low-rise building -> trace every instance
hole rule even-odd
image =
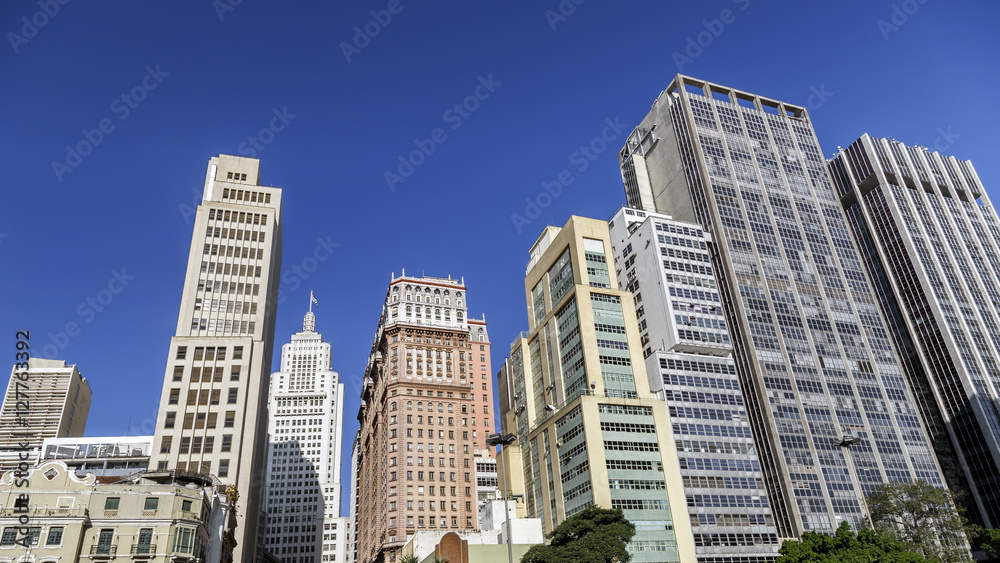
[[[228,563],[232,560],[233,536],[236,520],[233,501],[210,476],[178,471],[149,472],[103,485],[93,473],[80,477],[62,460],[45,461],[25,472],[7,471],[0,479],[0,561],[27,560],[43,563],[73,561],[109,561],[122,556],[150,563]]]

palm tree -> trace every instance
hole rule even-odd
[[[419,563],[419,561],[415,555],[411,554],[409,555],[403,556],[401,560],[401,563]]]

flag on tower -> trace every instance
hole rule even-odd
[[[318,305],[318,301],[314,296],[312,291],[311,289],[310,295],[311,303],[314,304]]]

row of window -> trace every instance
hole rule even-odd
[[[193,360],[197,361],[206,360],[204,361],[221,360],[226,360],[227,347],[199,347],[194,348]],[[186,359],[188,346],[178,346],[175,359],[180,360]],[[243,358],[243,346],[234,346],[232,359],[238,360]]]
[[[269,204],[271,201],[271,194],[267,193],[248,190],[227,189],[227,188],[223,190],[223,201],[230,199],[238,201],[245,201],[253,203],[262,203]],[[241,181],[245,179],[246,174],[241,174]]]
[[[237,258],[245,258],[263,260],[263,248],[256,249],[247,247],[221,246],[214,244],[205,243],[203,253],[204,255],[234,257]]]

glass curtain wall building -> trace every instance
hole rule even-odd
[[[921,479],[940,485],[944,483],[916,407],[831,182],[806,109],[679,74],[628,139],[619,156],[629,206],[700,224],[713,236],[708,246],[733,346],[733,354],[779,535],[787,538],[808,531],[831,533],[843,519],[857,527],[863,522],[862,496],[882,482]]]
[[[971,163],[892,140],[863,136],[829,162],[829,169],[885,315],[891,321],[890,332],[902,354],[903,365],[920,405],[920,412],[938,450],[938,458],[950,487],[970,493],[965,500],[972,518],[988,528],[1000,525],[1000,404],[1000,291],[1000,221]]]

